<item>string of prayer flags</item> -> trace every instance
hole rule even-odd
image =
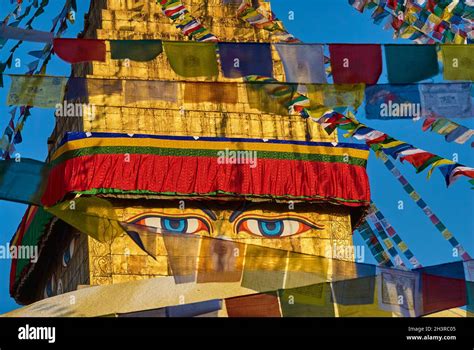
[[[310,84],[323,84],[327,83],[324,62],[325,61],[323,45],[288,44],[284,43],[276,44],[275,45],[284,66],[286,81],[291,83]],[[257,73],[261,75],[266,75],[264,74]]]
[[[465,176],[470,178],[474,178],[474,173],[469,168],[459,164],[455,167],[451,167],[454,162],[423,150],[417,148],[411,145],[393,138],[387,134],[371,128],[357,121],[353,115],[347,117],[337,112],[329,112],[318,118],[313,118],[329,133],[334,132],[337,128],[350,131],[344,137],[353,137],[359,140],[363,140],[376,151],[382,150],[384,154],[388,154],[395,159],[400,158],[401,161],[407,161],[415,167],[418,173],[432,165],[432,168],[428,174],[428,178],[435,168],[439,168],[447,180],[448,187],[453,182],[449,179],[456,179],[460,176]],[[459,169],[453,173],[457,167]]]
[[[257,28],[261,28],[270,32],[277,42],[284,42],[293,43],[300,41],[297,39],[285,29],[281,22],[276,19],[273,13],[270,14],[260,7],[256,9],[253,5],[255,3],[251,0],[242,0],[240,5],[237,11],[237,17],[243,21]]]
[[[14,105],[33,106],[43,108],[55,108],[56,105],[63,102],[66,82],[66,78],[60,77],[38,76],[29,76],[31,75],[20,76],[12,75],[10,80],[12,80],[7,100],[7,105]]]
[[[439,73],[439,68],[436,49],[436,45],[384,45],[388,77],[389,82],[395,84],[406,84],[421,81],[433,77]]]
[[[443,58],[444,72],[444,79],[449,80],[453,80],[474,81],[474,45],[442,45],[441,48]]]
[[[406,268],[404,263],[397,251],[393,245],[389,237],[385,231],[383,227],[372,212],[369,212],[367,217],[372,223],[375,227],[375,231],[384,244],[388,252],[393,259],[394,263],[394,266],[402,268]]]
[[[53,45],[55,54],[65,61],[73,64],[75,63],[91,61],[100,61],[104,62],[106,58],[106,46],[104,40],[88,39],[67,39],[55,38]]]
[[[445,178],[446,185],[449,187],[455,182],[462,176],[466,176],[474,180],[474,168],[464,166],[460,164],[456,163],[457,164],[449,164],[438,167]]]
[[[268,43],[219,43],[218,47],[222,70],[225,77],[230,78],[236,78],[254,75],[268,76],[269,77],[273,76],[273,64],[271,50],[271,45]]]
[[[185,77],[199,77],[201,76],[210,77],[218,75],[218,67],[216,53],[216,45],[212,43],[176,42],[163,41],[163,45],[169,62],[176,74]]]
[[[395,242],[402,253],[405,257],[411,264],[415,268],[422,267],[421,264],[408,247],[408,246],[402,239],[385,217],[382,212],[378,209],[376,205],[372,201],[371,206],[372,217],[376,226],[381,225],[381,229],[387,232],[390,238]]]
[[[365,90],[366,100],[365,108],[366,118],[371,119],[389,120],[396,119],[411,119],[421,117],[422,110],[420,108],[420,93],[417,85],[399,85],[381,84],[379,85],[375,85],[367,86]]]
[[[471,83],[452,83],[446,84],[439,83],[435,84],[420,84],[421,103],[421,107],[423,111],[423,116],[430,118],[469,118],[474,117],[474,105],[472,101],[471,91],[472,85]]]
[[[396,268],[377,268],[373,265],[320,257],[246,244],[224,240],[218,243],[219,238],[177,234],[168,234],[155,229],[155,237],[159,236],[165,241],[167,257],[171,267],[171,273],[179,277],[188,277],[187,281],[194,281],[195,274],[205,272],[205,277],[213,276],[219,282],[230,276],[236,281],[240,274],[240,260],[246,269],[256,274],[263,273],[265,282],[259,288],[277,286],[277,288],[263,291],[259,294],[232,297],[225,300],[228,316],[276,316],[281,314],[296,316],[309,315],[316,316],[318,312],[331,316],[330,305],[334,306],[339,316],[371,316],[384,314],[385,308],[403,308],[410,311],[417,308],[413,299],[423,295],[423,307],[416,312],[417,316],[448,308],[465,305],[468,300],[465,290],[466,279],[462,263],[455,263],[432,266],[412,271],[402,271]],[[62,208],[58,208],[59,218],[66,217],[69,224],[71,214],[76,216],[74,224],[89,234],[88,225],[79,224],[80,221],[102,225],[102,229],[110,227],[128,225],[118,221],[114,207],[104,199],[82,197],[61,203]],[[220,303],[215,300],[210,300],[196,308],[188,303],[186,307],[166,312],[168,316],[193,316],[210,311],[206,306],[212,306],[220,310]],[[324,280],[316,283],[311,279],[299,286],[287,288],[285,281],[291,273],[298,271],[297,266],[304,266],[303,272],[317,275]],[[280,276],[280,271],[283,275],[282,282],[272,283],[271,276]],[[313,259],[328,260],[323,264],[312,265]],[[331,283],[327,282],[329,264],[331,264]],[[453,292],[447,289],[448,281],[453,282]],[[409,299],[400,301],[397,297],[400,293]],[[289,267],[295,257],[299,262],[291,268]],[[145,230],[152,232],[154,228],[144,226]],[[296,301],[297,307],[293,307],[289,300]],[[20,246],[25,240],[18,244],[18,236],[14,246]],[[440,288],[431,289],[436,282]],[[198,283],[212,282],[205,279]],[[413,312],[408,312],[408,316],[413,316]],[[65,217],[62,211],[69,212]],[[470,263],[472,259],[467,259],[466,263]],[[300,264],[303,260],[309,263]],[[112,237],[107,235],[101,239]],[[443,288],[445,295],[440,292]],[[229,273],[225,278],[224,273]]]
[[[454,142],[459,144],[463,144],[467,142],[474,134],[474,130],[470,129],[466,127],[446,119],[432,118],[428,118],[424,120],[422,128],[423,132],[429,130],[445,137],[446,142]]]
[[[471,8],[465,1],[421,1],[409,0],[405,1],[353,0],[349,0],[349,4],[362,13],[366,9],[374,9],[372,16],[374,23],[379,24],[383,22],[383,19],[390,15],[386,27],[391,26],[395,30],[394,37],[400,37],[412,40],[418,43],[431,43],[436,41],[443,42],[452,42],[458,44],[462,44],[471,42],[472,36],[470,29],[472,21]]]
[[[401,184],[404,190],[424,213],[435,227],[455,250],[460,257],[465,261],[472,259],[467,252],[454,236],[433,212],[427,204],[415,190],[413,187],[383,152],[376,151],[377,156],[384,164],[391,173]],[[443,166],[439,169],[443,172]]]
[[[163,12],[175,25],[181,32],[192,40],[196,40],[198,42],[217,42],[218,40],[210,31],[203,26],[199,20],[192,16],[180,0],[157,0],[161,6]]]
[[[154,59],[160,55],[163,51],[163,46],[161,40],[110,40],[111,56],[112,59],[128,59],[134,61],[141,62],[145,62],[150,61]]]
[[[72,9],[76,10],[76,2],[74,0],[70,1],[66,1],[59,14],[53,21],[52,27],[50,31],[52,37],[60,37],[68,27],[66,17],[70,10]],[[51,59],[52,53],[52,40],[48,39],[42,50],[41,49],[42,54],[39,59],[28,64],[28,75],[35,74],[35,70],[37,70],[37,74],[45,75],[47,66]],[[14,144],[22,141],[21,131],[28,118],[31,114],[30,110],[32,106],[30,106],[20,108],[20,114],[14,136],[11,144],[7,145],[5,152],[3,152],[2,157],[7,158],[14,152]],[[40,5],[36,0],[33,4],[37,9],[32,18],[30,18],[26,24],[27,28],[31,29],[31,25],[34,19],[44,12],[43,7],[48,4],[48,0],[43,0]],[[24,41],[19,41],[10,51],[12,53],[6,62],[6,66],[10,67],[13,57],[13,55],[16,50]],[[17,18],[16,25],[20,22],[23,17],[27,15],[32,6],[30,5],[22,16]],[[3,86],[3,82],[1,72],[0,73],[0,86]],[[60,23],[59,29],[56,31],[57,23]],[[39,60],[43,60],[43,62],[39,68]],[[0,68],[2,72],[5,70]]]
[[[383,247],[375,234],[371,228],[365,220],[359,227],[358,231],[371,252],[378,264],[382,266],[386,266],[390,267],[394,266],[390,258],[385,251]]]
[[[382,51],[380,45],[361,45],[339,44],[331,44],[329,48],[331,59],[331,65],[334,83],[339,84],[351,84],[360,83],[373,84],[377,83],[382,71]]]

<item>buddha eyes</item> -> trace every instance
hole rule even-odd
[[[184,234],[194,234],[198,232],[210,232],[210,228],[208,223],[203,219],[196,217],[181,217],[159,216],[150,216],[138,220],[133,223],[136,224],[151,227],[155,227],[159,233]]]
[[[303,233],[313,229],[320,229],[322,228],[301,219],[272,219],[250,218],[244,218],[239,221],[237,225],[237,232],[245,232],[252,235],[268,238],[278,238],[291,236]]]
[[[279,238],[292,236],[304,233],[313,230],[319,230],[323,228],[300,217],[287,217],[283,218],[263,217],[249,216],[240,217],[236,222],[234,228],[236,234],[243,233],[266,238]],[[206,218],[195,215],[190,216],[180,215],[173,216],[169,215],[147,215],[137,219],[130,223],[144,226],[156,228],[158,233],[181,234],[188,234],[209,233],[213,232],[211,224]]]

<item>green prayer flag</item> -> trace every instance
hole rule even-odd
[[[218,69],[216,53],[216,43],[184,42],[170,42],[164,41],[163,44],[170,64],[173,70],[179,75],[184,77],[217,76],[218,74]]]
[[[455,80],[474,81],[474,46],[470,45],[442,45],[442,51],[444,70],[444,80]]]
[[[111,40],[110,43],[111,51],[111,55],[112,59],[128,59],[133,61],[144,62],[150,61],[154,59],[158,56],[163,52],[163,46],[161,40]]]
[[[388,77],[389,82],[395,84],[404,84],[418,82],[432,77],[438,74],[439,68],[437,57],[436,46],[432,45],[385,45],[385,52]]]
[[[335,317],[335,311],[334,306],[331,300],[331,288],[330,283],[322,283],[293,289],[285,289],[279,290],[280,303],[283,317]]]

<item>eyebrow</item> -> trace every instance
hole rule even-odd
[[[209,216],[211,220],[216,221],[217,219],[217,217],[215,213],[211,210],[203,206],[203,207],[198,208],[203,212],[208,216]]]
[[[249,206],[244,202],[242,206],[239,208],[233,211],[229,218],[229,222],[231,223],[239,216],[246,211],[249,207]]]

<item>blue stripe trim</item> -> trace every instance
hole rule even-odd
[[[343,148],[350,148],[362,150],[369,150],[369,146],[365,144],[347,143],[339,143],[335,146],[329,142],[294,141],[286,140],[273,140],[263,141],[262,139],[240,138],[230,138],[208,137],[199,137],[198,141],[219,142],[249,142],[260,143],[283,144],[305,145],[310,146],[319,146]],[[67,132],[59,145],[59,147],[68,142],[82,139],[93,138],[132,138],[141,139],[145,138],[184,141],[197,141],[191,136],[180,136],[158,135],[136,134],[130,135],[122,133],[103,133],[101,132],[93,133],[88,137],[85,132]]]

